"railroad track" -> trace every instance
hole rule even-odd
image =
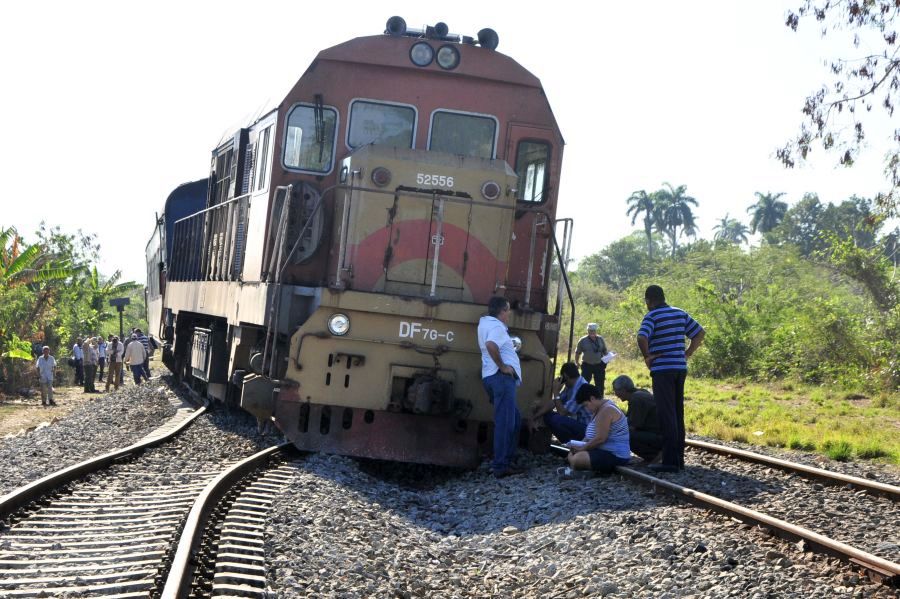
[[[899,514],[900,487],[846,475],[711,443],[691,440],[687,444],[694,449],[760,465],[753,475],[771,480],[774,468],[786,472],[789,477],[810,479],[831,485],[834,494],[854,494],[855,500],[867,502],[859,514],[830,512],[819,505],[810,506],[808,513],[801,513],[800,506],[791,503],[771,508],[768,493],[751,492],[739,493],[727,488],[729,499],[721,498],[721,489],[706,480],[698,467],[690,466],[686,472],[663,479],[631,467],[617,467],[617,473],[656,490],[661,490],[699,506],[760,527],[777,536],[799,542],[806,548],[837,557],[864,570],[870,578],[889,585],[900,586],[900,565],[894,556],[881,556],[833,537],[853,536],[861,520],[876,518],[893,525],[900,521],[894,514]],[[749,485],[751,489],[782,488],[784,484],[765,482],[761,485]],[[706,463],[706,467],[721,474],[723,463]],[[828,531],[824,534],[814,531],[808,525]],[[821,494],[827,490],[819,484],[815,489]],[[860,495],[873,495],[862,501]],[[561,454],[566,448],[554,447]],[[765,511],[748,507],[748,503]],[[734,473],[734,478],[747,475]],[[714,481],[722,481],[718,475]]]
[[[284,486],[292,481],[300,465],[298,461],[285,462],[295,451],[289,443],[281,446],[268,449],[239,464],[210,484],[195,504],[180,540],[162,595],[166,599],[185,597],[265,597],[267,588],[264,546],[265,520],[275,496]]]
[[[133,445],[85,461],[51,474],[0,497],[0,517],[9,523],[0,527],[0,595],[8,597],[57,596],[68,594],[113,594],[128,597],[154,583],[152,564],[163,558],[167,539],[177,522],[178,511],[191,502],[191,483],[172,487],[167,477],[142,472],[137,456],[172,439],[206,410],[177,399],[177,413],[163,425]],[[124,470],[117,475],[91,474],[108,468]]]
[[[209,430],[179,435],[205,410],[183,406],[172,420],[137,444],[62,470],[0,498],[0,574],[0,597],[58,597],[62,596],[133,597],[185,596],[192,588],[195,596],[222,595],[253,596],[266,585],[262,560],[262,528],[269,499],[288,475],[278,467],[266,468],[270,460],[282,460],[288,446],[271,447],[243,460],[225,445],[202,452],[212,455],[196,455],[196,445],[185,444],[183,437],[209,437]],[[212,574],[208,585],[202,578],[207,569]],[[206,529],[205,544],[197,546]],[[204,568],[187,567],[199,561]]]

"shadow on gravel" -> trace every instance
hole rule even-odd
[[[529,468],[525,474],[499,479],[494,478],[485,464],[473,471],[413,464],[405,464],[311,454],[305,466],[307,472],[322,482],[308,480],[305,484],[319,489],[332,483],[340,489],[337,494],[355,495],[367,504],[376,504],[414,525],[442,535],[469,536],[492,534],[513,527],[519,531],[550,524],[575,523],[581,517],[598,513],[634,512],[659,506],[659,502],[647,489],[627,482],[618,475],[580,480],[559,481],[556,470],[564,463],[558,457],[529,455],[522,460]]]
[[[773,479],[761,480],[752,477],[696,465],[689,465],[685,470],[675,475],[663,475],[659,478],[729,501],[742,502],[749,505],[771,501],[771,497],[785,492],[788,487],[783,483]],[[786,474],[778,472],[772,476],[785,478]]]

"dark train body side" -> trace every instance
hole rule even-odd
[[[174,372],[201,385],[211,397],[236,401],[262,419],[270,418],[300,448],[397,460],[473,466],[490,435],[491,409],[481,385],[476,325],[491,295],[505,295],[515,305],[510,331],[522,339],[523,384],[518,395],[523,414],[547,399],[558,330],[558,314],[548,314],[556,209],[563,141],[539,80],[506,55],[430,31],[421,35],[386,35],[357,38],[321,52],[277,108],[220,143],[213,153],[204,209],[174,224],[171,253],[163,265],[166,284],[159,333],[165,342],[164,359]],[[428,53],[424,43],[443,59],[458,57],[458,67],[416,66],[411,59]]]

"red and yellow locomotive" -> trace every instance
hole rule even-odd
[[[383,35],[358,38],[322,51],[276,109],[226,139],[213,152],[204,209],[185,217],[161,217],[148,261],[151,293],[151,330],[164,344],[164,360],[174,372],[203,386],[211,397],[235,401],[261,419],[270,419],[300,448],[394,460],[469,466],[477,463],[480,445],[489,442],[491,410],[481,383],[476,326],[490,296],[503,294],[513,305],[510,331],[520,338],[524,381],[517,397],[524,415],[547,399],[559,325],[559,294],[551,292],[551,266],[559,260],[571,222],[560,227],[555,217],[564,143],[538,78],[496,50],[498,35],[486,28],[475,38],[450,34],[443,23],[414,32],[394,16]]]

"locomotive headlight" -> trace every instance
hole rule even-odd
[[[345,335],[349,332],[350,326],[350,318],[344,314],[338,313],[333,315],[328,319],[327,326],[332,335],[339,336]]]
[[[385,187],[391,182],[392,174],[390,170],[384,167],[376,167],[371,174],[371,178],[374,184],[379,187]]]
[[[513,344],[514,349],[518,354],[522,348],[523,344],[522,340],[520,337],[516,336],[511,336],[510,338]]]
[[[484,198],[488,200],[494,200],[498,198],[501,193],[501,187],[497,182],[493,181],[488,181],[482,184],[481,193]]]
[[[410,50],[410,60],[416,65],[422,67],[428,66],[432,61],[434,57],[434,50],[427,42],[420,42],[413,45]]]
[[[440,67],[447,70],[451,70],[457,67],[460,61],[460,55],[458,50],[456,47],[449,45],[445,45],[438,49],[436,56],[436,61]]]

